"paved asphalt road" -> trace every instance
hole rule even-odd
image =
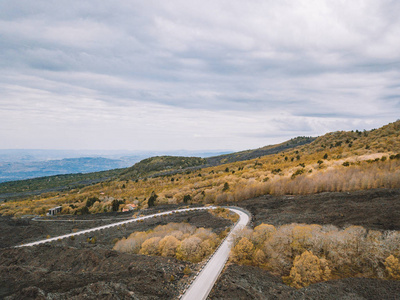
[[[114,227],[133,222],[136,222],[140,220],[144,220],[156,216],[160,216],[176,212],[176,213],[181,212],[192,210],[214,209],[217,208],[213,206],[209,206],[207,207],[190,208],[184,209],[180,209],[172,211],[163,212],[151,215],[141,217],[133,219],[128,219],[128,220],[110,224],[97,227],[81,231],[74,233],[63,235],[38,241],[20,245],[16,246],[17,247],[24,247],[37,245],[46,243],[60,239],[68,238],[68,237],[72,236],[76,236],[91,232],[94,232],[103,229]]]
[[[225,264],[228,259],[231,247],[233,234],[245,226],[250,222],[250,216],[240,210],[232,208],[228,208],[240,216],[239,222],[237,224],[225,240],[220,246],[203,269],[198,275],[192,284],[188,289],[181,299],[188,300],[201,300],[206,299],[211,290],[215,283]]]
[[[219,247],[202,270],[198,275],[181,299],[188,300],[198,300],[206,299],[228,259],[231,247],[233,234],[248,224],[250,220],[249,215],[238,209],[230,207],[229,209],[241,216],[238,222],[227,237]],[[175,213],[193,210],[214,209],[217,207],[211,206],[206,207],[190,208],[164,212],[119,222],[89,229],[69,234],[59,236],[25,244],[16,246],[17,247],[27,247],[46,243],[70,237],[71,236],[76,236],[95,231],[122,225],[128,223],[135,222],[156,216],[161,216],[175,212]]]

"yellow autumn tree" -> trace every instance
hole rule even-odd
[[[254,251],[254,246],[252,242],[247,238],[243,237],[232,250],[232,258],[234,262],[244,264],[250,264],[252,260],[252,258]]]
[[[212,254],[214,247],[215,249],[214,243],[211,239],[207,239],[207,240],[202,241],[200,245],[200,250],[199,254],[201,257],[199,258],[203,258],[208,256],[211,254]]]
[[[153,237],[144,241],[139,252],[140,254],[149,255],[158,255],[159,253],[159,243],[161,239],[160,237]]]
[[[176,237],[168,235],[161,239],[159,243],[159,254],[160,252],[161,256],[170,257],[174,257],[176,252],[176,248],[178,247],[180,243],[178,239]]]
[[[309,248],[310,244],[310,240],[312,236],[312,232],[313,228],[309,225],[297,225],[293,228],[292,235],[293,239],[291,245],[292,248],[295,253],[302,253]]]
[[[253,260],[253,264],[256,266],[260,266],[264,265],[266,261],[266,257],[264,253],[261,249],[257,249],[254,253]]]
[[[188,260],[194,262],[199,262],[201,259],[201,249],[200,245],[202,241],[199,237],[193,236],[190,237],[185,239],[181,242],[181,243],[177,249],[176,253],[176,257],[181,260]]]
[[[400,266],[399,259],[396,258],[392,255],[390,255],[390,256],[386,258],[385,262],[384,262],[388,276],[389,279],[400,280]]]
[[[252,240],[255,245],[260,245],[270,238],[276,230],[276,228],[272,225],[263,223],[255,227],[253,232],[252,239]]]
[[[300,256],[296,256],[290,274],[286,280],[290,281],[290,285],[296,288],[299,288],[307,286],[311,284],[329,279],[331,275],[331,272],[329,268],[328,263],[325,259],[320,259],[311,252],[305,251]]]

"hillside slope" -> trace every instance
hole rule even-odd
[[[390,123],[378,129],[373,129],[369,131],[339,131],[326,134],[317,138],[311,144],[303,146],[302,151],[310,154],[314,152],[329,151],[341,153],[343,156],[368,154],[373,153],[398,152],[400,151],[400,140],[399,136],[400,132],[400,120],[395,121],[397,122]]]
[[[276,153],[312,142],[316,138],[306,137],[298,137],[276,145],[272,145],[253,150],[249,150],[228,154],[215,156],[206,158],[177,156],[156,156],[142,160],[128,168],[113,169],[106,171],[94,172],[90,172],[93,168],[93,163],[96,162],[103,168],[113,160],[82,158],[67,159],[48,162],[50,169],[65,167],[64,172],[48,170],[46,171],[50,173],[56,173],[59,175],[48,176],[22,180],[8,181],[0,184],[0,200],[24,198],[51,192],[60,192],[82,187],[110,180],[134,180],[142,178],[167,175],[180,173],[206,167],[216,166],[230,162],[242,161]],[[68,170],[70,164],[85,174],[77,173],[67,174]],[[0,167],[0,176],[1,174],[1,165]]]
[[[205,159],[197,157],[190,157],[168,156],[158,156],[142,160],[131,167],[122,172],[120,177],[122,180],[133,179],[150,176],[163,171],[169,171],[180,170],[192,167],[203,165],[207,161]]]
[[[297,137],[279,144],[262,147],[257,149],[251,150],[242,151],[234,153],[217,156],[207,158],[207,166],[217,166],[217,165],[242,161],[253,159],[260,157],[279,153],[289,149],[308,144],[314,141],[317,138],[311,137]]]
[[[80,211],[90,197],[98,200],[95,205],[90,201],[89,213],[109,211],[112,209],[112,200],[117,199],[124,203],[136,202],[142,208],[147,207],[147,200],[153,192],[158,195],[155,205],[180,203],[184,201],[194,203],[219,203],[239,201],[266,194],[277,195],[290,194],[301,195],[325,192],[344,192],[367,189],[382,188],[400,188],[400,120],[380,128],[362,132],[333,132],[317,138],[309,143],[309,138],[295,140],[292,145],[301,144],[294,148],[289,148],[275,154],[260,156],[256,156],[260,151],[275,150],[280,147],[289,147],[288,143],[259,149],[228,156],[220,156],[216,161],[222,163],[226,159],[234,162],[213,166],[207,166],[204,159],[198,158],[170,157],[157,157],[145,160],[124,171],[121,176],[107,181],[62,193],[50,193],[24,203],[13,202],[0,206],[0,213],[7,215],[19,215],[31,213],[40,213],[55,205],[63,205],[65,213],[75,213]],[[241,160],[248,154],[257,158],[247,160]]]

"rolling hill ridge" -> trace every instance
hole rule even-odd
[[[155,204],[174,204],[186,201],[194,203],[219,203],[239,201],[266,194],[307,194],[328,191],[349,191],[384,187],[393,188],[400,187],[399,159],[400,155],[400,120],[369,131],[334,132],[315,138],[300,137],[277,145],[225,155],[208,158],[163,156],[146,159],[129,168],[98,173],[81,174],[77,182],[71,174],[59,179],[59,187],[51,177],[32,180],[0,184],[0,192],[6,200],[21,196],[22,191],[32,204],[24,208],[25,213],[39,213],[49,207],[67,203],[64,213],[75,213],[85,204],[87,199],[95,197],[99,199],[97,206],[90,207],[89,212],[93,213],[111,210],[111,199],[118,199],[123,203],[135,201],[142,207],[146,207],[148,197],[154,193],[159,195]],[[14,200],[0,207],[0,214],[23,214]],[[48,183],[52,184],[52,190],[47,190]],[[38,196],[29,196],[33,190]],[[89,175],[91,181],[83,182]],[[79,181],[84,183],[77,185],[73,185]],[[65,180],[69,181],[67,186]]]

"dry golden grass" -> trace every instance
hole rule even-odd
[[[63,206],[63,213],[73,214],[80,212],[89,198],[95,197],[100,200],[88,208],[91,213],[106,212],[112,210],[112,200],[117,199],[129,203],[136,203],[141,208],[146,208],[148,199],[153,191],[158,195],[156,205],[182,203],[185,195],[191,195],[191,203],[217,204],[240,201],[266,194],[280,195],[285,194],[307,194],[323,192],[348,191],[376,188],[400,188],[400,155],[395,156],[400,152],[400,120],[376,130],[365,132],[334,132],[318,138],[310,144],[302,146],[277,154],[246,161],[237,162],[174,175],[134,181],[124,180],[109,181],[63,193],[51,193],[38,196],[33,199],[3,203],[0,207],[0,214],[19,216],[26,214],[44,214],[47,209],[59,205]]]

